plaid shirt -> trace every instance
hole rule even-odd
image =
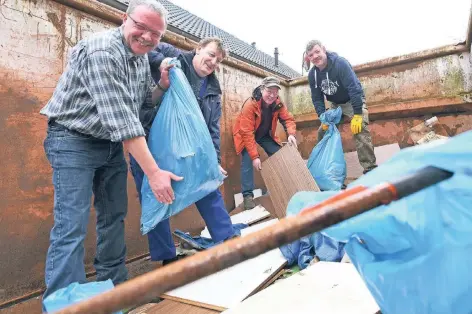
[[[52,97],[40,113],[69,129],[93,136],[97,138],[110,140],[115,142],[146,135],[139,118],[140,109],[154,108],[151,100],[152,92],[152,80],[147,55],[141,56],[134,55],[125,42],[122,33],[122,28],[118,27],[110,30],[95,34],[79,42],[73,49],[70,56],[67,68],[60,78]]]

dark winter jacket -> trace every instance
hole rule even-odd
[[[325,110],[324,94],[327,100],[336,104],[342,104],[351,101],[352,106],[355,114],[362,114],[362,110],[364,94],[361,84],[349,62],[344,58],[339,56],[333,52],[327,52],[328,63],[326,68],[322,71],[315,67],[310,70],[308,76],[313,104],[319,117]]]

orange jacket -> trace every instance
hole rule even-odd
[[[260,157],[257,150],[257,144],[255,140],[255,133],[261,123],[261,104],[262,98],[257,99],[253,96],[245,101],[242,109],[233,126],[233,137],[236,151],[238,155],[246,148],[252,160]],[[280,120],[288,135],[296,135],[296,126],[294,118],[285,105],[278,99],[271,105],[272,109],[272,123],[269,135],[280,145],[282,144],[276,134],[277,121]]]

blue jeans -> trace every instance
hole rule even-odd
[[[253,196],[254,184],[254,169],[252,165],[252,161],[246,149],[244,149],[241,154],[241,184],[243,197],[248,196]],[[282,147],[277,143],[268,135],[267,135],[256,142],[264,149],[264,150],[268,155],[270,157]]]
[[[50,122],[44,144],[45,152],[53,170],[54,200],[54,225],[50,234],[50,245],[47,253],[45,273],[46,290],[44,294],[44,298],[57,290],[65,287],[74,282],[86,283],[84,260],[84,240],[86,235],[90,212],[92,195],[94,195],[94,207],[96,211],[97,221],[96,229],[97,235],[97,246],[94,264],[97,274],[96,281],[111,279],[115,285],[125,281],[128,275],[125,263],[126,250],[124,234],[124,220],[127,213],[127,167],[122,144],[99,139],[69,130],[58,124]]]
[[[220,242],[236,236],[231,220],[227,211],[220,191],[216,190],[195,203],[195,204],[206,224],[209,230],[211,236],[214,242]],[[169,219],[165,219],[157,224],[156,227],[147,234],[150,253],[152,261],[159,261],[171,259],[176,257],[176,250],[172,236]],[[141,168],[130,153],[130,164],[131,172],[134,178],[140,201],[141,201],[141,190],[144,174]]]

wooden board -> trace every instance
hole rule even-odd
[[[263,162],[261,174],[265,183],[274,207],[276,217],[281,218],[286,217],[286,209],[289,202],[293,195],[301,191],[320,191],[314,179],[297,149],[293,146],[289,145],[285,145],[276,153]]]
[[[264,219],[270,216],[270,214],[262,205],[257,205],[256,207],[250,210],[247,210],[231,216],[230,217],[232,224],[245,223],[243,224],[251,225]],[[201,232],[200,236],[202,237],[211,238],[209,231],[207,227]]]
[[[379,308],[353,265],[348,263],[339,263],[319,262],[286,279],[277,281],[276,283],[257,293],[241,303],[226,311],[222,314],[252,314],[269,313],[273,314],[292,313],[337,314],[373,314],[378,312]]]
[[[351,181],[360,177],[363,173],[363,169],[358,160],[357,152],[355,150],[354,152],[350,152],[344,154],[347,166],[347,181]],[[400,147],[398,143],[393,144],[385,145],[382,146],[374,147],[374,153],[376,158],[377,166],[389,160],[395,154],[400,151]]]
[[[224,310],[241,302],[255,291],[259,291],[266,283],[286,265],[286,261],[279,249],[275,249],[252,259],[251,259],[219,272],[168,292],[160,297],[216,310]],[[278,219],[274,219],[257,224],[242,230],[242,237],[248,234],[262,229],[278,221]]]
[[[153,305],[149,304],[133,311],[128,314],[213,314],[220,313],[220,311],[216,311],[196,306],[178,302],[170,300],[165,300]]]

